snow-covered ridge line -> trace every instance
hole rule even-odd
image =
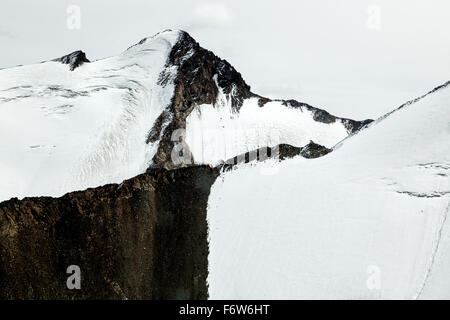
[[[0,171],[2,178],[0,185],[0,201],[13,197],[38,196],[60,196],[65,193],[122,181],[142,173],[151,166],[156,167],[175,168],[180,166],[172,161],[172,152],[178,143],[173,136],[178,129],[184,130],[182,137],[192,155],[191,164],[208,164],[213,166],[240,154],[262,147],[269,147],[275,144],[288,144],[302,148],[311,141],[330,147],[359,128],[362,122],[335,117],[322,110],[291,100],[287,102],[270,101],[253,93],[238,71],[229,63],[199,45],[187,32],[167,30],[150,37],[143,39],[117,56],[90,62],[81,50],[57,59],[37,64],[0,70]],[[212,135],[207,131],[214,128]]]
[[[371,127],[377,124],[387,118],[394,113],[404,108],[414,104],[429,96],[430,95],[446,88],[450,85],[450,81],[448,81],[436,87],[424,94],[420,96],[408,101],[391,111],[381,116],[375,120],[374,121],[370,121],[364,124],[360,129],[367,128]],[[333,147],[333,151],[341,147],[348,139],[352,138],[354,134],[356,134],[359,130],[358,130],[342,140]]]
[[[401,105],[401,106],[390,112],[385,115],[381,116],[380,118],[375,121],[378,122],[387,117],[394,112],[412,104],[413,104],[425,98],[431,94],[432,94],[449,86],[450,85],[450,81],[448,81],[443,84],[436,87],[428,92],[405,103]]]

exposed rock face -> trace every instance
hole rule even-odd
[[[68,64],[70,68],[71,72],[72,71],[84,63],[88,63],[90,62],[83,51],[78,50],[78,51],[73,52],[60,58],[55,59],[52,61],[60,62],[64,64]]]
[[[274,147],[265,147],[241,154],[230,159],[226,161],[225,168],[228,169],[236,165],[244,163],[248,163],[252,161],[258,161],[256,162],[264,161],[271,158],[276,159],[283,160],[289,158],[295,157],[301,153],[302,148],[296,147],[286,144],[281,144]]]
[[[332,150],[321,145],[317,144],[312,141],[310,141],[310,143],[305,146],[301,148],[300,154],[305,158],[311,159],[320,157],[325,155],[331,152]]]
[[[320,157],[325,155],[332,151],[332,150],[323,146],[310,141],[311,142],[303,147],[296,147],[291,145],[285,144],[280,144],[275,147],[265,147],[241,154],[230,159],[223,165],[226,171],[232,168],[236,165],[244,163],[248,163],[252,161],[258,161],[256,162],[264,161],[271,158],[277,159],[281,161],[287,159],[300,155],[306,158],[311,159]]]
[[[219,58],[210,51],[203,48],[186,32],[182,32],[179,40],[170,53],[166,68],[177,67],[177,76],[174,80],[175,90],[172,102],[167,111],[162,113],[148,137],[148,143],[161,138],[158,150],[153,160],[154,166],[159,167],[171,168],[175,167],[170,158],[170,153],[173,149],[172,133],[178,129],[186,127],[186,119],[196,104],[215,104],[220,89],[227,94],[231,94],[233,106],[238,110],[244,99],[252,96],[250,89],[241,76],[227,61]],[[170,79],[170,74],[161,74],[160,85],[165,85]]]
[[[21,201],[14,199],[0,204],[0,299],[206,299],[208,294],[206,281],[208,248],[207,238],[206,207],[210,188],[220,170],[202,166],[174,170],[153,169],[120,185],[115,184],[68,194],[60,198],[27,198]],[[67,277],[66,270],[69,265],[78,265],[81,269],[81,290],[69,290],[66,286]]]

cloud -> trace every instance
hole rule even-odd
[[[232,22],[233,18],[232,14],[226,5],[222,3],[204,3],[196,6],[193,11],[192,15],[187,24],[191,29],[214,28],[220,28],[224,27],[228,25]]]
[[[12,39],[14,38],[14,35],[11,33],[6,31],[0,30],[0,37],[2,37]]]

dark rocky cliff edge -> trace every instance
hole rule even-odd
[[[113,184],[68,194],[60,198],[27,198],[21,201],[13,199],[0,204],[0,299],[206,299],[208,295],[206,279],[208,250],[206,213],[207,201],[211,185],[219,174],[219,169],[206,166],[197,166],[171,170],[151,169],[146,173],[126,181],[119,185]],[[78,265],[81,270],[81,289],[69,290],[66,285],[67,277],[66,270],[69,265]]]

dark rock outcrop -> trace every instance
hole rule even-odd
[[[69,65],[70,70],[72,71],[84,63],[88,63],[90,62],[83,51],[78,50],[71,53],[60,58],[55,59],[52,61],[58,62]]]
[[[261,162],[270,159],[277,159],[281,161],[287,159],[300,155],[309,159],[317,158],[326,155],[333,150],[322,146],[311,141],[303,147],[297,147],[287,144],[280,144],[274,147],[265,147],[241,154],[226,161],[223,165],[225,170],[229,170],[238,164],[247,163],[254,161]]]
[[[312,159],[324,156],[332,151],[332,149],[327,148],[324,146],[317,144],[312,141],[310,141],[310,143],[305,146],[301,148],[300,155],[304,157],[305,158]]]
[[[347,130],[349,134],[353,134],[361,129],[365,126],[374,121],[371,119],[367,119],[362,121],[358,121],[350,119],[344,118],[340,118],[333,115],[322,109],[316,108],[308,104],[299,102],[295,100],[282,100],[284,105],[296,108],[304,108],[309,111],[312,112],[314,120],[320,122],[330,124],[328,123],[333,123],[337,121],[342,121]]]
[[[241,154],[234,157],[230,159],[225,162],[224,167],[227,170],[239,164],[252,162],[253,161],[261,162],[270,159],[275,159],[282,160],[294,157],[301,153],[302,148],[296,147],[286,144],[281,144],[274,147],[264,147]]]
[[[153,160],[153,166],[158,167],[172,168],[177,167],[170,159],[170,153],[173,149],[175,143],[172,139],[172,134],[175,130],[186,127],[186,119],[196,105],[207,104],[215,104],[220,88],[226,94],[230,94],[233,107],[238,111],[244,99],[252,96],[250,89],[241,76],[226,60],[221,59],[210,51],[203,48],[186,32],[182,32],[178,41],[171,50],[166,66],[169,69],[175,66],[178,71],[174,80],[175,90],[171,103],[166,111],[157,120],[147,139],[148,142],[156,141],[160,136],[159,148]],[[170,81],[170,74],[162,72],[159,83],[164,86]]]
[[[208,296],[206,283],[208,250],[207,235],[206,208],[210,187],[218,175],[220,170],[204,166],[199,166],[168,171],[164,169],[151,169],[146,173],[126,181],[119,185],[113,184],[68,194],[60,198],[27,198],[21,201],[13,199],[0,204],[0,299],[204,299]],[[78,265],[81,269],[81,290],[70,290],[66,288],[67,268],[71,265]]]

